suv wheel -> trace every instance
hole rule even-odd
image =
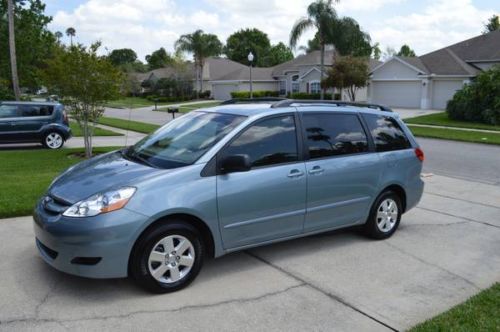
[[[44,136],[43,143],[44,146],[50,149],[57,149],[61,148],[64,144],[64,140],[62,136],[59,132],[53,131],[48,133]]]
[[[197,230],[187,224],[180,222],[162,224],[148,231],[140,237],[134,247],[130,261],[130,273],[138,285],[154,293],[165,293],[179,290],[187,286],[195,279],[201,268],[203,261],[204,251],[202,242]]]
[[[364,230],[367,235],[375,239],[385,239],[390,237],[396,230],[400,222],[402,211],[402,206],[400,197],[394,191],[385,191],[378,197],[372,207],[368,220],[364,226]]]

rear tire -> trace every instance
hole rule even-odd
[[[64,144],[64,139],[62,135],[59,132],[55,131],[51,131],[47,133],[44,136],[42,143],[46,148],[51,149],[60,149]]]
[[[160,294],[177,291],[189,285],[195,278],[198,274],[202,266],[204,257],[204,246],[201,240],[201,237],[196,229],[180,220],[172,220],[168,223],[164,223],[147,230],[137,241],[132,252],[129,264],[129,270],[132,277],[139,286],[151,292]]]
[[[371,209],[370,214],[366,223],[363,227],[364,233],[368,236],[375,239],[385,239],[390,237],[394,234],[398,227],[401,219],[402,211],[402,206],[401,199],[394,191],[385,191],[378,196]]]

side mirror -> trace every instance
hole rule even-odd
[[[220,174],[224,174],[236,172],[245,172],[251,169],[250,157],[246,154],[239,154],[237,155],[232,155],[224,157],[220,160],[219,165],[219,170]]]

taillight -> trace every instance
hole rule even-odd
[[[63,111],[63,121],[66,123],[68,123],[68,116],[66,112],[67,111]]]
[[[416,148],[415,150],[415,154],[418,159],[422,162],[423,162],[425,158],[423,150],[420,148]]]

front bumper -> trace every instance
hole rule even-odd
[[[55,214],[46,210],[40,200],[35,208],[33,216],[34,220],[34,230],[36,238],[36,243],[42,258],[50,265],[60,271],[79,276],[93,278],[119,278],[128,276],[128,259],[134,243],[146,221],[147,217],[124,208],[120,210],[87,218],[75,218],[65,217],[60,214]]]

